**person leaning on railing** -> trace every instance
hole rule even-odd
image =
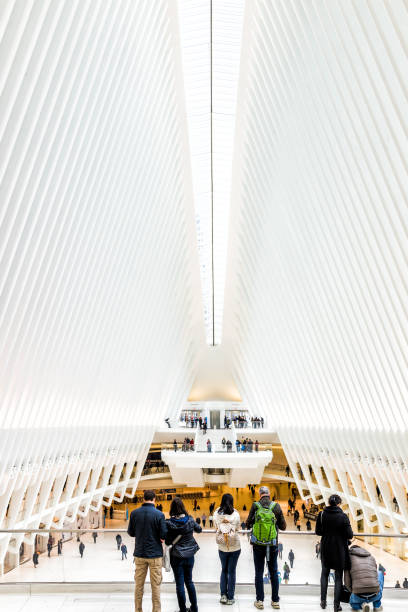
[[[248,516],[246,524],[247,529],[252,529],[252,533],[250,541],[253,546],[253,554],[255,573],[256,600],[254,604],[257,609],[264,609],[264,589],[263,576],[266,559],[271,580],[272,592],[272,599],[271,604],[274,609],[280,609],[279,598],[279,588],[278,565],[277,559],[278,555],[278,530],[286,531],[286,522],[281,508],[279,504],[271,501],[269,488],[265,486],[261,486],[259,490],[260,500],[253,503]],[[276,529],[276,536],[272,542],[264,541],[262,542],[254,536],[254,532],[262,514],[266,520],[265,513],[269,515],[269,523],[275,532]]]
[[[342,590],[343,571],[350,568],[350,558],[348,546],[348,541],[353,538],[353,534],[349,520],[347,516],[342,510],[340,506],[342,501],[339,495],[334,494],[329,497],[329,505],[325,507],[323,511],[318,514],[315,531],[316,535],[322,536],[320,553],[321,555],[321,608],[325,609],[327,605],[326,599],[327,597],[328,579],[331,569],[335,570],[334,601],[334,612],[341,610],[340,601]]]
[[[156,496],[154,490],[144,490],[144,502],[142,506],[132,511],[129,521],[128,533],[131,537],[135,537],[135,546],[134,555],[136,568],[135,575],[135,612],[141,612],[145,579],[149,568],[152,596],[153,612],[160,612],[161,608],[160,599],[160,587],[162,579],[162,560],[163,554],[162,541],[166,538],[167,530],[164,514],[154,507]]]

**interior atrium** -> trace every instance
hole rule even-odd
[[[290,548],[297,557],[288,582],[281,584],[281,610],[318,610],[321,562],[316,552],[315,520],[333,494],[340,495],[357,543],[386,568],[383,606],[388,611],[408,610],[408,4],[399,0],[1,0],[0,13],[0,608],[8,611],[115,612],[133,609],[133,541],[127,533],[129,514],[143,503],[143,491],[153,488],[165,517],[176,495],[203,527],[194,572],[200,611],[218,608],[219,562],[210,508],[219,506],[223,493],[231,493],[243,524],[234,612],[254,609],[254,570],[251,547],[244,523],[262,485],[281,506],[288,525],[278,566],[281,575]],[[162,610],[173,611],[177,605],[173,575],[163,571]],[[118,533],[130,552],[125,559],[115,546]],[[292,498],[301,516],[293,521]],[[149,589],[142,605],[151,611]],[[78,552],[78,541],[85,544],[84,556]]]

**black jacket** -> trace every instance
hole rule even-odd
[[[134,555],[135,557],[150,558],[163,557],[163,550],[161,540],[165,539],[167,531],[164,514],[155,508],[153,504],[149,503],[144,503],[141,507],[132,511],[130,516],[128,528],[128,534],[132,537],[136,537]]]
[[[315,533],[321,536],[321,561],[323,566],[335,570],[339,570],[350,569],[350,559],[348,547],[348,540],[353,539],[353,534],[349,520],[347,516],[339,506],[328,506],[318,515],[316,525]]]
[[[171,545],[178,536],[181,535],[180,539],[171,549],[171,556],[184,557],[192,557],[199,548],[193,536],[193,532],[199,533],[203,532],[201,527],[190,515],[185,515],[180,517],[172,517],[166,521],[167,527],[168,529],[165,541],[167,545]]]
[[[278,531],[281,530],[283,531],[286,530],[286,523],[280,504],[276,503],[273,509],[276,518],[277,534],[277,543],[278,541]],[[254,501],[251,508],[247,519],[246,524],[247,529],[251,529],[255,522],[255,516],[257,508]],[[263,507],[267,507],[270,505],[271,501],[270,497],[264,496],[258,501]]]

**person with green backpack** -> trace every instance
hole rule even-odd
[[[260,499],[252,504],[246,524],[247,529],[252,529],[250,541],[253,547],[253,555],[255,571],[255,579],[256,599],[253,605],[258,609],[264,609],[264,585],[263,580],[265,560],[269,571],[272,589],[272,609],[280,609],[279,598],[278,553],[278,530],[286,531],[286,522],[280,505],[276,502],[271,500],[269,488],[265,486],[261,486],[259,490]]]

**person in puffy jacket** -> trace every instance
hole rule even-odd
[[[202,530],[201,526],[197,524],[193,517],[188,514],[181,498],[175,497],[172,501],[169,512],[170,518],[166,520],[167,532],[165,543],[171,545],[170,556],[170,562],[173,572],[176,584],[176,590],[179,607],[179,612],[187,612],[186,601],[186,597],[184,585],[187,589],[190,602],[190,608],[191,612],[198,612],[196,591],[192,577],[192,573],[194,565],[194,555],[200,549],[193,536],[194,532],[200,533]]]
[[[377,570],[377,565],[373,556],[365,549],[357,545],[352,545],[349,550],[351,565],[350,569],[344,572],[344,584],[352,593],[350,599],[350,604],[353,610],[370,610],[369,604],[373,603],[374,610],[382,609],[381,604],[384,577],[383,573]]]
[[[236,572],[237,563],[241,552],[241,545],[238,533],[240,526],[240,516],[238,512],[234,507],[234,501],[231,494],[225,493],[222,498],[220,507],[214,512],[214,522],[216,530],[216,538],[222,570],[220,580],[220,591],[221,595],[220,602],[223,604],[231,605],[235,603],[234,594],[235,594]]]

